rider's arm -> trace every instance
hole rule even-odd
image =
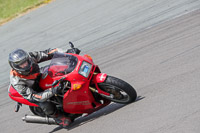
[[[19,93],[26,99],[29,101],[34,103],[35,102],[42,102],[46,101],[53,96],[52,90],[48,89],[42,92],[38,93],[34,92],[31,88],[21,85],[15,85],[14,87],[18,92]]]
[[[29,52],[29,55],[33,58],[34,58],[37,63],[38,63],[52,59],[54,54],[56,53],[54,52],[61,52],[63,53],[64,51],[62,49],[56,48],[54,49],[49,49],[42,51],[33,52]],[[68,49],[66,52],[66,53],[70,53],[79,54],[81,51],[77,48],[73,48],[75,49]]]
[[[33,52],[29,52],[29,55],[33,58],[34,58],[37,63],[38,63],[49,60],[53,58],[54,53],[58,51],[57,47],[56,49],[49,49],[42,51]]]
[[[17,77],[13,76],[13,78],[11,75],[11,80],[10,80],[12,85],[19,94],[23,96],[23,97],[29,101],[34,103],[35,102],[43,102],[47,100],[54,95],[51,89],[48,89],[42,92],[38,93],[34,91],[33,90],[33,89],[28,87],[23,81],[19,81],[21,80]]]

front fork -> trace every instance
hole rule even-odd
[[[114,97],[113,94],[110,94],[106,92],[99,88],[98,83],[102,83],[106,80],[107,76],[107,74],[105,73],[94,73],[93,80],[92,78],[92,83],[95,84],[95,88],[90,86],[89,89],[93,92],[97,93],[103,97],[108,98],[109,98],[109,99]]]

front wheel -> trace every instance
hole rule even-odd
[[[137,97],[137,94],[135,90],[131,85],[126,82],[122,80],[111,76],[107,76],[106,80],[102,83],[99,83],[98,85],[100,88],[101,89],[106,92],[111,94],[114,97],[112,98],[106,98],[112,101],[117,103],[128,104],[135,101]]]

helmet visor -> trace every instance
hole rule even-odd
[[[30,70],[32,66],[32,60],[29,58],[25,58],[25,59],[19,62],[13,64],[14,68],[18,70],[19,71],[23,72],[27,71],[31,71]]]

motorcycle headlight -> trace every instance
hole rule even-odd
[[[81,66],[79,70],[79,74],[87,78],[88,77],[91,70],[92,66],[91,64],[85,61],[83,61]]]

